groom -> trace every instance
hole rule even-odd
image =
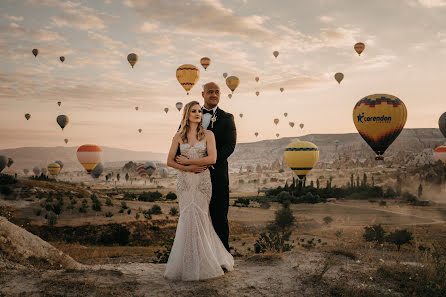
[[[217,159],[216,164],[209,168],[211,176],[212,186],[212,195],[209,207],[211,219],[215,230],[228,252],[230,252],[228,240],[229,238],[229,226],[227,217],[229,206],[229,183],[228,164],[227,159],[233,153],[236,143],[236,129],[233,115],[222,110],[218,106],[220,98],[220,88],[214,81],[203,85],[202,97],[204,98],[204,105],[202,111],[202,123],[204,128],[213,132],[215,136],[217,153]]]

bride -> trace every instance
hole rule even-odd
[[[209,205],[212,193],[212,187],[210,174],[208,167],[216,162],[217,155],[215,139],[213,132],[202,128],[202,110],[198,101],[192,101],[185,106],[180,128],[173,139],[168,156],[167,165],[179,170],[177,178],[177,193],[179,204],[180,214],[175,237],[164,275],[168,279],[182,280],[187,281],[208,279],[220,276],[224,274],[223,268],[229,271],[233,270],[234,261],[232,255],[227,251],[214,229],[209,213]],[[181,155],[177,157],[175,156],[179,146]]]

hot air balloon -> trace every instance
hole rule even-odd
[[[142,129],[138,129],[139,133],[143,132],[142,131]]]
[[[359,42],[355,44],[354,47],[355,50],[358,54],[359,55],[362,53],[365,48],[365,44],[361,42]]]
[[[306,141],[295,141],[290,144],[286,147],[284,154],[284,158],[287,164],[294,173],[301,179],[302,179],[308,174],[318,161],[319,156],[319,152],[318,147],[314,144],[310,142]]]
[[[26,120],[29,120],[31,116],[29,113],[26,113],[25,116]]]
[[[104,167],[102,163],[103,162],[99,162],[94,168],[91,172],[91,176],[96,179],[100,177],[103,172],[104,168]]]
[[[67,145],[68,142],[68,139],[66,138],[65,137],[64,141]]]
[[[229,99],[233,98],[232,97],[232,94],[228,94]]]
[[[276,126],[279,122],[279,119],[277,118],[276,117],[273,121]]]
[[[177,102],[176,105],[177,110],[180,111],[181,111],[182,107],[183,107],[183,103],[181,102]]]
[[[14,162],[13,159],[9,157],[7,162],[7,166],[9,169],[10,165],[11,167]]]
[[[136,105],[135,110],[138,111],[139,109],[138,105],[137,107]]]
[[[142,163],[137,163],[136,166],[136,170],[138,174],[141,178],[147,178],[148,175],[147,174],[144,168],[144,164]]]
[[[33,170],[34,175],[36,176],[40,175],[40,169],[38,167],[34,167]]]
[[[259,134],[260,133],[256,132],[254,134],[257,138]]]
[[[79,161],[84,168],[87,172],[89,174],[101,160],[102,158],[102,149],[98,146],[90,144],[80,146],[77,150],[77,157]]]
[[[25,168],[26,169],[23,169],[24,174],[27,175],[29,173],[29,169]]]
[[[55,161],[55,163],[59,164],[61,171],[63,169],[64,165],[62,161],[58,160],[59,161]]]
[[[446,165],[446,146],[440,146],[435,149],[433,154],[434,156],[434,160],[437,161],[439,160],[443,162],[444,165]]]
[[[336,73],[334,77],[335,79],[338,83],[339,84],[340,84],[344,77],[344,74],[342,73]]]
[[[59,58],[62,63],[65,61],[65,57],[64,56],[60,56],[60,58]]]
[[[287,117],[288,115],[289,114],[285,112],[284,115],[284,117]]]
[[[0,172],[5,168],[8,162],[8,160],[5,156],[1,155],[0,158]]]
[[[48,165],[48,171],[53,178],[56,178],[59,173],[61,169],[59,164],[57,163],[52,163]]]
[[[61,101],[59,101],[57,102],[58,106],[61,106]]]
[[[138,61],[138,57],[137,54],[133,53],[129,53],[131,54],[128,54],[127,59],[132,68],[133,68],[137,61]]]
[[[233,93],[235,89],[239,86],[240,81],[238,77],[234,76],[231,76],[226,79],[226,84],[232,92]]]
[[[439,128],[444,137],[446,137],[446,112],[442,114],[439,119]]]
[[[151,177],[154,172],[155,172],[156,168],[156,166],[154,162],[145,162],[144,164],[144,168],[148,176]]]
[[[240,118],[243,118],[243,113],[240,113],[239,117],[240,115]]]
[[[189,64],[184,64],[177,68],[176,73],[176,77],[179,82],[187,92],[187,95],[189,95],[189,92],[198,81],[200,77],[200,71],[196,66]]]
[[[165,113],[167,114],[169,110],[169,108],[165,107],[167,108],[164,108]]]
[[[280,88],[280,92],[283,92],[284,90],[284,88]]]
[[[41,171],[43,175],[46,175],[47,171],[47,169],[48,168],[45,167],[41,168]]]
[[[256,91],[256,96],[259,96],[260,92],[258,91]]]
[[[39,50],[37,49],[33,49],[32,52],[35,57],[37,57],[38,53],[39,55]]]
[[[161,178],[167,178],[168,176],[168,170],[165,168],[160,168],[159,170],[158,168],[159,175],[160,173]]]
[[[259,81],[259,77],[255,77],[255,81],[258,82]]]
[[[68,116],[64,115],[59,115],[56,120],[59,125],[62,129],[63,130],[69,122],[69,120]]]
[[[279,133],[276,133],[276,138],[277,138],[281,135]]]
[[[226,79],[228,75],[227,73],[223,73],[223,77]]]
[[[302,123],[299,125],[302,130],[304,128],[304,124]]]
[[[375,94],[364,97],[357,102],[353,110],[353,121],[359,133],[362,137],[377,154],[375,160],[383,160],[382,156],[386,150],[403,130],[407,117],[407,111],[405,105],[402,100],[394,96],[385,94]]]
[[[210,64],[211,63],[211,59],[207,57],[204,57],[200,59],[200,62],[204,69],[206,70]]]
[[[335,140],[336,151],[338,147],[339,146],[340,142],[339,140]]]
[[[279,54],[279,52],[278,51],[274,51],[273,54],[275,58],[277,58]]]
[[[292,128],[296,125],[295,124],[294,122],[289,122],[290,127]]]

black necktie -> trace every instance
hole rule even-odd
[[[207,113],[212,114],[213,114],[213,110],[208,110],[204,108],[203,107],[202,112],[203,115]]]

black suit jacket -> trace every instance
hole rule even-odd
[[[213,165],[214,169],[210,168],[211,177],[213,186],[213,192],[216,191],[229,191],[228,187],[229,185],[228,164],[227,160],[234,150],[236,145],[236,128],[233,115],[224,111],[217,107],[215,114],[216,120],[213,125],[211,121],[207,129],[213,132],[216,140],[217,158],[216,164]],[[181,154],[180,150],[178,147],[177,155]]]

